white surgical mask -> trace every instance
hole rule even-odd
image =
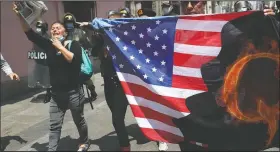
[[[57,39],[62,42],[65,38],[62,36]]]

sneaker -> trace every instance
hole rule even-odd
[[[121,147],[121,151],[124,152],[129,152],[130,151],[130,147]]]
[[[79,147],[78,151],[87,151],[89,149],[90,145],[88,144],[81,144]]]
[[[163,142],[159,142],[159,151],[167,151],[168,150],[168,146],[167,143]]]

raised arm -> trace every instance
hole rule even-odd
[[[19,13],[17,9],[17,7],[14,2],[13,5],[13,10],[16,14],[20,22],[22,28],[25,33],[30,41],[31,41],[37,45],[42,48],[46,48],[46,49],[50,47],[52,42],[48,39],[44,37],[39,34],[35,33],[30,26],[23,18]]]

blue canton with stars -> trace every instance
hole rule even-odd
[[[105,31],[104,38],[105,42],[105,46],[110,53],[112,57],[115,67],[118,72],[127,73],[137,76],[145,82],[149,84],[171,87],[172,83],[173,60],[174,44],[174,39],[176,23],[178,18],[176,17],[156,17],[154,18],[148,18],[118,19],[114,20],[104,19],[93,19],[92,25],[94,28],[99,30],[102,29]]]

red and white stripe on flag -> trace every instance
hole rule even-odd
[[[185,104],[185,99],[193,95],[207,91],[206,85],[205,85],[201,75],[200,68],[203,64],[208,62],[216,57],[219,53],[221,49],[221,31],[224,25],[229,21],[242,16],[250,14],[252,12],[246,12],[242,13],[220,14],[208,15],[180,16],[177,22],[174,44],[174,57],[172,83],[172,87],[166,87],[154,85],[149,85],[136,76],[129,74],[118,72],[118,76],[121,82],[136,120],[142,131],[151,140],[173,143],[177,143],[183,140],[183,135],[179,128],[176,127],[172,120],[174,118],[180,118],[188,115],[189,111]]]

